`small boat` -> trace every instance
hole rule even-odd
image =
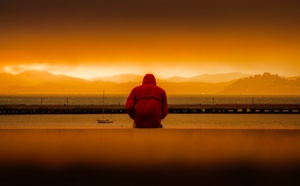
[[[104,89],[103,92],[103,99],[102,114],[102,119],[97,119],[98,123],[113,123],[113,120],[106,118],[104,118]]]
[[[109,119],[97,119],[98,123],[113,123],[113,120]]]

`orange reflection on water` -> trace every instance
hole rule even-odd
[[[104,129],[100,130],[96,129],[29,129],[27,130],[0,130],[0,162],[6,164],[18,164],[27,163],[38,164],[44,166],[65,166],[75,164],[114,166],[172,166],[176,165],[187,166],[216,165],[226,163],[234,163],[245,162],[262,166],[281,166],[289,164],[300,163],[300,152],[299,148],[300,142],[300,130],[254,130],[188,129]]]

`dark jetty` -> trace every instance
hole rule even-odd
[[[184,113],[196,114],[205,113],[212,113],[216,114],[219,113],[242,114],[300,114],[300,104],[213,104],[202,104],[198,105],[194,104],[192,105],[169,105],[169,113],[177,113],[175,114]],[[127,113],[124,105],[66,105],[0,105],[0,115],[15,114],[97,114],[101,113],[120,114]]]

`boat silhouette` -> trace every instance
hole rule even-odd
[[[105,118],[104,115],[104,98],[105,92],[103,89],[102,107],[102,119],[97,119],[98,123],[113,123],[113,120],[108,118]]]

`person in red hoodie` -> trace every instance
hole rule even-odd
[[[134,121],[134,127],[141,128],[162,128],[161,120],[165,118],[168,113],[168,109],[166,93],[162,88],[156,86],[156,80],[153,74],[146,74],[143,79],[142,85],[136,87],[132,90],[127,99],[126,106],[127,111],[129,115]]]

